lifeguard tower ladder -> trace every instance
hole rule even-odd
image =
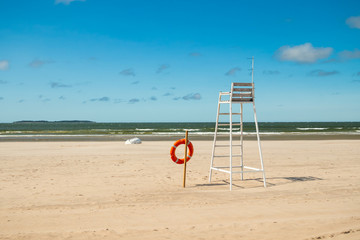
[[[209,177],[209,182],[211,182],[212,172],[213,170],[226,173],[230,175],[230,190],[232,190],[232,184],[233,173],[241,173],[241,180],[244,180],[244,173],[253,172],[261,172],[263,176],[263,183],[266,188],[266,179],[263,161],[258,125],[254,97],[254,84],[253,80],[254,66],[254,58],[252,58],[252,83],[243,83],[233,82],[231,85],[231,92],[220,92],[219,96],[217,114],[212,152]],[[259,153],[261,168],[257,168],[246,166],[244,165],[243,152],[243,104],[249,104],[253,103],[254,119]],[[221,145],[217,144],[217,138],[219,126],[229,126],[229,145],[225,144]],[[233,126],[240,126],[240,144],[233,144]],[[214,158],[223,158],[229,157],[229,166],[214,166]],[[215,149],[219,147],[229,147],[229,155],[216,155]],[[219,115],[224,115],[229,116],[229,123],[219,122]],[[220,106],[223,104],[229,104],[229,112],[221,112]],[[240,112],[233,112],[233,104],[240,104]],[[240,115],[240,122],[238,123],[233,122],[233,115]],[[240,147],[240,154],[238,155],[233,154],[233,147]],[[233,165],[233,158],[240,158],[240,165]],[[224,97],[228,98],[225,100],[222,98]],[[234,170],[235,169],[240,169],[240,171]]]

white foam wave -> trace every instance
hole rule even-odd
[[[325,130],[329,128],[296,128],[296,129],[304,131],[311,130]]]
[[[200,131],[200,129],[184,129],[184,131],[194,132],[195,131]]]

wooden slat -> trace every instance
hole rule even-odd
[[[233,88],[233,92],[252,92],[253,89],[251,88]]]
[[[232,101],[235,102],[253,102],[253,98],[233,98]]]
[[[240,94],[232,94],[233,97],[252,97],[252,93],[242,93]]]
[[[252,88],[252,83],[238,83],[234,82],[234,84],[233,82],[234,86],[251,86]]]

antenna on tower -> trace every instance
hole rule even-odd
[[[254,55],[252,58],[252,69],[251,67],[252,73],[252,85],[254,82]]]
[[[250,57],[252,58],[248,58],[246,59],[251,59],[252,63],[251,61],[251,69],[247,69],[250,70],[251,70],[252,84],[254,83],[254,56]]]

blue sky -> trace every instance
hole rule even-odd
[[[255,70],[256,104],[259,121],[360,121],[360,1],[354,0],[330,1],[269,1],[155,0],[151,1],[139,0],[39,0],[35,1],[17,0],[0,0],[0,122],[10,122],[20,120],[91,120],[100,122],[215,121],[218,96],[218,91],[228,91],[231,82],[250,82],[251,56],[255,57]],[[246,107],[245,120],[252,120],[251,109]]]

